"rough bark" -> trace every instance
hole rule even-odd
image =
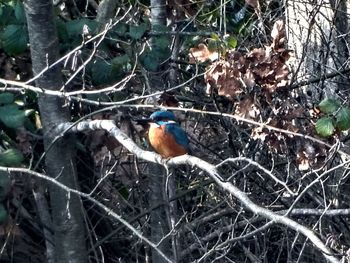
[[[329,0],[321,1],[314,3],[300,2],[292,0],[287,2],[287,15],[286,19],[287,23],[287,35],[289,47],[295,52],[295,62],[292,66],[294,72],[294,76],[293,80],[303,80],[321,76],[331,72],[336,68],[334,60],[331,54],[337,53],[336,46],[331,44],[335,40],[334,27],[331,22],[334,17],[334,13],[331,7]],[[331,81],[325,80],[324,82],[312,84],[306,87],[302,92],[301,97],[306,98],[310,107],[314,102],[320,101],[324,95],[333,97],[337,89],[337,85]]]
[[[43,73],[40,73],[51,64],[58,59],[59,55],[58,50],[58,40],[55,26],[53,16],[52,4],[50,0],[26,0],[24,2],[28,26],[32,63],[32,67],[34,75],[42,74],[36,80],[36,85],[44,89],[56,90],[61,88],[63,84],[59,67],[55,67],[48,69]],[[87,261],[87,254],[85,244],[84,225],[81,201],[78,197],[69,195],[65,190],[54,187],[50,187],[50,198],[54,230],[55,262],[74,262],[78,263]],[[57,97],[46,95],[41,95],[39,99],[39,107],[44,133],[44,142],[46,154],[45,162],[46,166],[46,171],[51,177],[55,178],[62,183],[73,188],[77,188],[76,177],[76,169],[74,165],[74,143],[71,137],[65,137],[53,143],[56,134],[51,133],[51,128],[60,123],[70,121],[69,110],[64,100]]]
[[[327,74],[341,71],[348,67],[347,59],[348,61],[349,51],[347,45],[350,39],[347,33],[349,28],[347,15],[347,6],[345,0],[325,0],[314,3],[308,3],[293,1],[288,1],[287,10],[288,32],[288,42],[292,50],[294,50],[296,59],[293,66],[295,73],[294,80],[311,79],[315,77],[321,77]],[[298,95],[302,100],[306,99],[307,103],[310,108],[318,104],[324,97],[336,98],[349,96],[346,93],[348,81],[344,74],[339,74],[339,76],[326,80],[321,81],[308,85],[304,90],[300,90]],[[338,186],[343,175],[341,171],[335,173],[332,179],[332,203],[337,207],[341,201],[339,196]]]
[[[169,254],[170,250],[170,243],[168,238],[163,240],[161,239],[170,231],[166,214],[167,207],[161,206],[160,208],[152,211],[150,215],[151,217],[151,234],[153,242],[163,241],[159,244],[159,249],[166,254]],[[165,182],[166,174],[164,169],[160,166],[156,164],[149,164],[150,184],[150,192],[149,201],[151,207],[158,204],[161,202],[165,203],[167,198],[165,198]],[[156,29],[160,25],[166,25],[166,0],[151,0],[151,23],[152,29]],[[149,82],[152,88],[151,92],[162,90],[164,87],[162,86],[164,82],[161,77],[161,74],[157,73],[149,73]],[[166,261],[154,250],[152,250],[152,263],[159,263]],[[151,49],[153,44],[153,39],[151,39]]]
[[[103,24],[107,23],[109,19],[113,18],[113,17],[115,14],[115,10],[117,5],[117,1],[115,0],[104,0],[100,2],[98,7],[96,19],[99,23]]]

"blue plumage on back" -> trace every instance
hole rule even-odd
[[[189,141],[187,135],[183,129],[176,123],[170,123],[166,125],[166,131],[173,135],[177,143],[184,147],[187,150],[189,150]]]
[[[164,156],[168,157],[172,157],[181,155],[189,152],[189,141],[185,131],[176,123],[176,118],[173,112],[167,111],[158,111],[151,114],[150,119],[157,125],[153,126],[151,125],[149,132],[149,140],[152,146],[156,151]]]

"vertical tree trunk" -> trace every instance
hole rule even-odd
[[[305,80],[312,78],[319,77],[328,73],[334,68],[334,62],[330,54],[335,51],[333,45],[329,45],[334,38],[334,34],[331,22],[334,15],[330,6],[329,0],[323,1],[316,1],[312,3],[293,1],[287,1],[287,14],[286,18],[287,26],[287,34],[289,47],[295,52],[295,62],[292,66],[294,70],[294,80]],[[311,84],[302,90],[301,98],[306,98],[310,107],[312,107],[314,102],[320,101],[324,95],[333,96],[337,87],[330,81],[326,81],[322,83]]]
[[[53,185],[50,189],[50,198],[52,213],[52,217],[54,228],[55,261],[60,263],[67,262],[87,262],[87,254],[85,244],[84,224],[81,201],[76,195],[71,195]],[[39,107],[44,130],[44,142],[46,153],[46,170],[49,175],[67,186],[77,188],[76,175],[76,169],[74,163],[74,155],[75,155],[72,138],[65,137],[52,144],[57,134],[50,133],[51,128],[60,123],[70,121],[69,109],[63,100],[53,96],[44,95],[39,97]],[[37,75],[44,69],[58,59],[58,41],[55,24],[54,25],[52,5],[50,0],[26,0],[24,2],[29,32],[33,74]],[[44,89],[59,89],[63,83],[61,76],[60,67],[56,67],[46,70],[36,81],[36,85]]]
[[[152,211],[151,214],[151,231],[152,241],[158,243],[161,239],[162,241],[159,245],[159,249],[168,255],[170,251],[170,243],[168,238],[163,240],[162,239],[169,231],[169,227],[165,207],[161,206],[160,208]],[[166,202],[165,193],[165,187],[166,174],[164,169],[160,166],[156,164],[149,164],[150,185],[150,195],[149,199],[151,207],[162,202]],[[151,23],[152,29],[158,29],[157,26],[161,25],[166,26],[166,0],[151,0]],[[164,81],[159,73],[150,72],[149,76],[150,84],[153,90],[151,92],[162,90]],[[152,263],[161,263],[166,261],[154,250],[152,252]],[[151,39],[151,49],[154,43],[153,39]]]
[[[347,33],[349,29],[347,14],[347,9],[346,0],[324,0],[314,3],[310,3],[294,1],[288,1],[287,10],[288,34],[288,42],[292,50],[294,50],[296,59],[293,67],[295,71],[295,80],[306,80],[309,78],[317,78],[346,68],[349,52],[347,45],[349,38]],[[347,78],[340,76],[327,80],[321,80],[315,84],[311,84],[306,87],[298,94],[301,99],[306,99],[308,106],[311,108],[319,103],[324,97],[337,98],[339,94],[346,91],[348,84]],[[338,186],[343,175],[341,170],[335,171],[330,183],[332,191],[331,203],[337,207],[341,201],[339,196]]]

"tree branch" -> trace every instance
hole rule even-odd
[[[217,185],[240,201],[244,207],[256,214],[270,220],[272,222],[284,225],[303,235],[311,241],[322,253],[326,259],[333,263],[340,262],[337,258],[333,256],[332,252],[319,238],[313,231],[306,227],[287,217],[280,215],[258,205],[251,201],[247,195],[231,183],[223,180],[215,166],[205,161],[193,156],[185,155],[173,158],[169,160],[162,159],[161,156],[153,152],[143,150],[136,145],[129,137],[119,130],[112,120],[95,120],[93,121],[84,121],[79,123],[75,126],[71,127],[72,123],[66,123],[58,125],[56,132],[61,132],[67,130],[69,127],[71,132],[79,132],[89,130],[96,130],[101,129],[105,130],[116,139],[128,150],[133,153],[139,158],[150,162],[157,163],[166,166],[175,166],[181,164],[185,164],[197,167],[207,172]]]
[[[87,199],[92,202],[103,210],[108,214],[120,222],[124,225],[130,230],[138,237],[145,242],[154,249],[168,262],[172,262],[168,257],[157,248],[157,245],[152,242],[144,236],[136,229],[124,219],[110,208],[109,208],[94,198],[89,194],[82,192],[66,186],[55,179],[43,174],[24,168],[12,168],[0,166],[0,171],[4,171],[8,173],[18,172],[23,173],[29,174],[42,179],[54,185],[67,192],[67,193],[71,193],[82,197]]]

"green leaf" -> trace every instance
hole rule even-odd
[[[338,110],[341,105],[338,101],[334,99],[326,98],[320,102],[319,107],[321,111],[321,112],[326,113],[328,114],[333,113]]]
[[[6,220],[8,216],[7,210],[6,209],[4,205],[0,203],[0,224],[3,224]]]
[[[0,6],[0,27],[3,27],[10,24],[14,24],[17,22],[14,13],[14,9],[12,6],[6,5],[2,5],[4,6]]]
[[[108,83],[111,75],[112,68],[111,64],[105,61],[99,60],[97,60],[93,65],[91,71],[92,69],[92,78],[94,83],[98,85]]]
[[[9,176],[9,174],[3,171],[0,171],[0,202],[1,202],[5,199],[9,192],[11,187],[11,182]]]
[[[218,34],[214,33],[212,33],[211,36],[212,39],[216,41],[220,41],[220,38]]]
[[[10,104],[14,102],[14,95],[11,93],[7,92],[4,92],[0,93],[0,104]]]
[[[343,107],[337,112],[336,119],[336,127],[340,129],[341,130],[348,130],[350,127],[350,108],[348,107]]]
[[[96,31],[98,27],[98,22],[84,18],[82,19],[77,19],[66,22],[66,29],[67,33],[70,38],[74,38],[77,36],[81,36],[83,33],[84,26],[87,26],[89,30],[89,32],[93,33],[96,32]]]
[[[26,118],[26,113],[23,111],[18,109],[18,106],[14,104],[11,104],[0,107],[0,121],[4,123],[6,127],[15,129],[20,127],[23,126],[24,122]]]
[[[19,22],[23,24],[26,23],[26,19],[24,7],[23,3],[19,0],[17,0],[17,3],[16,3],[14,11],[15,11],[15,16],[18,21]]]
[[[1,45],[7,54],[12,55],[17,55],[22,53],[27,49],[28,39],[28,35],[26,30],[26,26],[22,25],[17,25],[11,24],[7,26],[6,26],[0,36]]]
[[[220,42],[215,40],[210,39],[209,41],[208,39],[208,45],[207,45],[209,50],[213,52],[216,51],[218,51],[220,46]]]
[[[142,37],[145,33],[148,28],[148,27],[146,23],[142,23],[138,26],[130,25],[129,31],[129,35],[132,39],[137,40],[141,39]]]
[[[154,37],[154,42],[153,46],[159,49],[164,50],[169,48],[171,43],[171,39],[169,37],[165,36],[157,36],[159,37]]]
[[[123,70],[123,64],[118,64],[123,62],[125,58],[124,56],[121,56],[122,58],[117,57],[112,60],[108,61],[104,60],[100,60],[100,59],[95,61],[91,68],[92,79],[93,79],[94,84],[99,85],[103,85],[110,84],[121,79],[123,75],[124,71]]]
[[[124,23],[119,22],[121,23],[119,23],[111,30],[112,36],[113,34],[114,33],[119,36],[125,36],[126,33],[128,29],[128,25]]]
[[[334,125],[333,124],[333,120],[329,117],[324,117],[320,119],[316,122],[316,131],[320,136],[324,137],[328,137],[332,135],[334,133],[335,129]]]
[[[0,161],[2,166],[15,167],[20,165],[24,159],[23,155],[22,154],[19,150],[12,148],[0,153]]]
[[[236,38],[231,36],[229,36],[226,40],[228,47],[232,49],[235,48],[236,48],[238,43]]]
[[[144,68],[149,71],[156,71],[158,68],[160,64],[158,53],[153,50],[152,51],[146,52],[144,52],[140,58],[140,61]]]
[[[130,60],[128,55],[124,54],[125,55],[118,56],[112,59],[111,62],[113,66],[123,66],[127,65],[127,64]]]
[[[59,39],[61,40],[59,41],[65,42],[69,41],[69,35],[68,35],[66,23],[63,21],[61,20],[63,19],[56,18],[55,21],[56,26]]]

